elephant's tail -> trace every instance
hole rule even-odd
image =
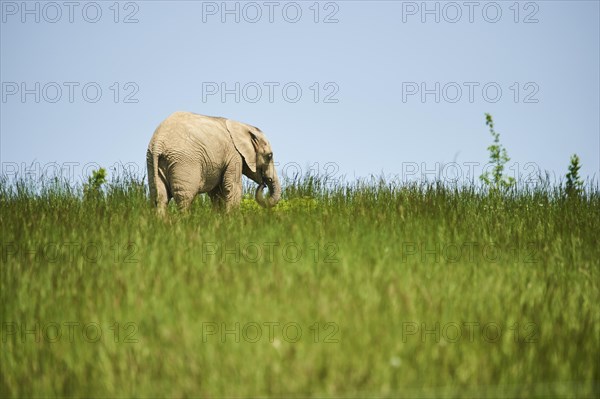
[[[156,206],[158,203],[158,198],[157,185],[159,182],[159,174],[158,170],[159,162],[159,156],[158,151],[154,150],[148,149],[147,154],[147,170],[149,183],[150,195],[152,203]]]

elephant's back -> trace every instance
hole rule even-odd
[[[154,133],[150,146],[158,146],[162,148],[170,148],[192,144],[200,144],[204,142],[210,142],[226,140],[226,127],[224,118],[207,116],[188,112],[179,111],[172,114],[163,121],[157,128]]]

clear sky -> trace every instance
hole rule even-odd
[[[156,126],[173,111],[185,110],[239,120],[262,128],[271,142],[280,171],[289,177],[296,171],[311,169],[349,180],[374,174],[397,175],[405,181],[440,172],[449,179],[472,172],[477,177],[487,162],[490,139],[483,113],[491,113],[511,160],[509,173],[531,174],[538,169],[549,171],[552,178],[561,178],[566,173],[570,155],[577,152],[583,165],[581,175],[598,178],[600,153],[599,80],[600,63],[599,1],[476,2],[326,1],[289,2],[277,1],[238,2],[165,1],[27,2],[1,0],[1,157],[3,172],[11,173],[33,163],[35,174],[59,165],[79,175],[89,173],[86,164],[106,166],[131,163],[144,173],[146,148]],[[454,162],[455,166],[441,170],[442,165]]]

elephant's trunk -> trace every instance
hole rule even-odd
[[[267,199],[264,198],[263,191],[265,185],[264,183],[259,185],[256,191],[255,198],[258,204],[264,207],[269,208],[273,207],[279,202],[281,195],[281,187],[276,173],[271,181],[267,181],[266,185],[269,191],[269,195]]]

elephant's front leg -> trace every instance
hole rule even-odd
[[[242,169],[241,158],[239,161],[235,161],[229,164],[225,170],[221,187],[222,197],[225,206],[225,210],[229,211],[240,206],[242,195]]]

